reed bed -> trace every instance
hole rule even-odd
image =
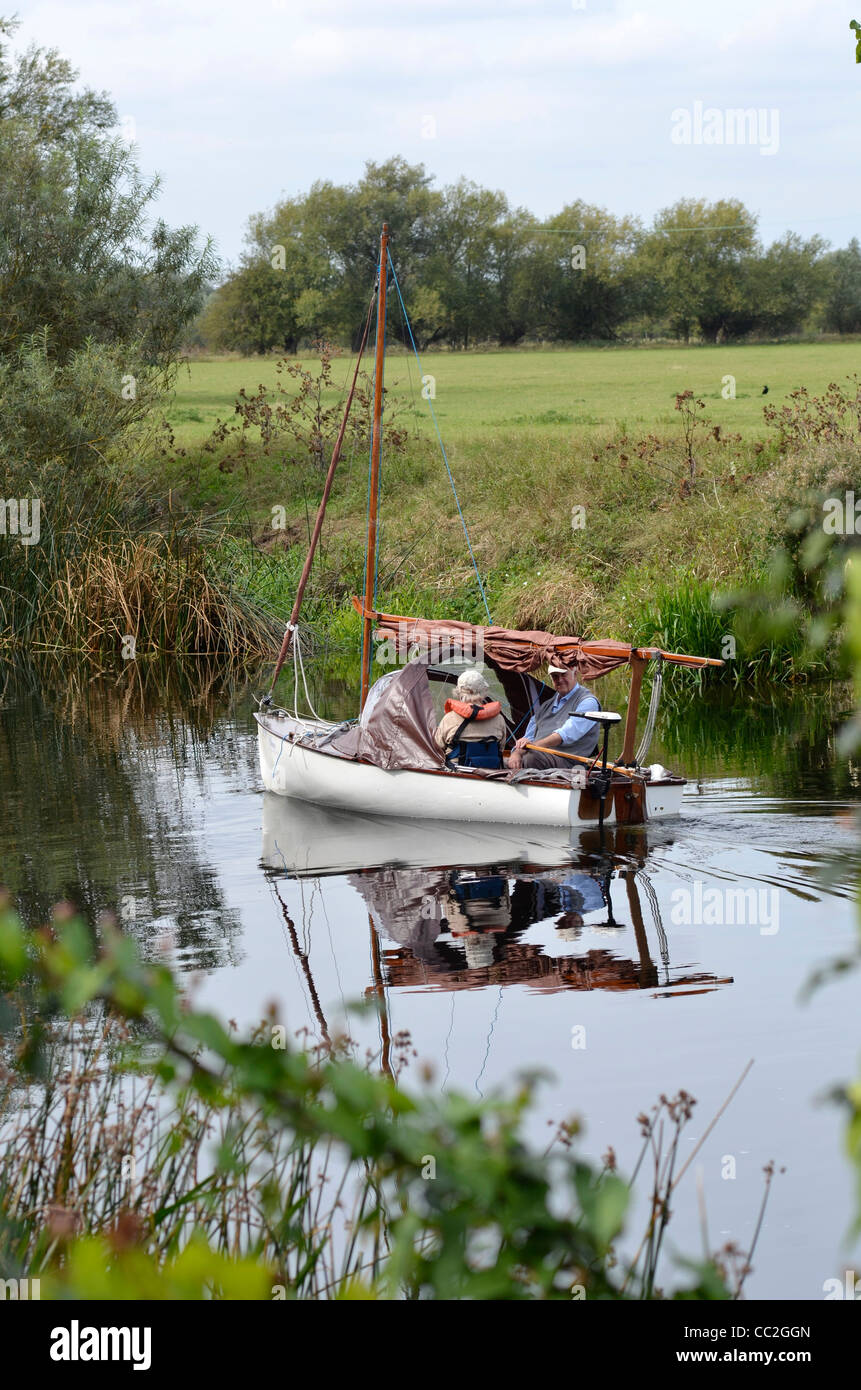
[[[272,564],[217,516],[205,525],[158,503],[145,494],[129,492],[121,483],[106,484],[102,490],[67,479],[28,482],[28,490],[43,492],[39,542],[25,546],[14,534],[0,538],[0,648],[72,654],[117,665],[140,657],[213,657],[245,662],[269,655],[280,640],[282,627],[264,593],[263,571]]]
[[[89,658],[114,650],[121,653],[129,635],[134,636],[136,655],[214,656],[223,654],[242,661],[267,654],[280,634],[277,623],[247,594],[232,588],[214,569],[204,546],[193,542],[176,547],[173,537],[152,533],[141,536],[119,538],[112,549],[95,548],[67,561],[40,604],[40,618],[32,646],[45,649],[71,648]]]
[[[77,1236],[102,1235],[116,1254],[131,1246],[146,1253],[157,1269],[184,1251],[192,1240],[204,1240],[209,1251],[231,1259],[252,1257],[297,1298],[334,1296],[360,1274],[378,1273],[384,1251],[377,1237],[362,1239],[363,1226],[374,1226],[373,1209],[380,1196],[364,1165],[344,1163],[333,1138],[310,1139],[271,1125],[264,1109],[237,1095],[208,1102],[188,1089],[168,1099],[154,1071],[139,1067],[147,1052],[146,1039],[134,1038],[127,1025],[111,1015],[99,1023],[78,1019],[59,1026],[50,1044],[46,1076],[24,1082],[14,1068],[0,1068],[0,1264],[5,1275],[21,1270],[36,1277],[64,1262],[64,1250]],[[129,1071],[128,1056],[136,1047],[139,1065]]]
[[[374,1124],[374,1112],[347,1120],[342,1104],[356,1087],[371,1100],[376,1083],[338,1069],[354,1048],[346,1037],[307,1062],[335,1080],[324,1124],[312,1122],[313,1084],[303,1102],[308,1112],[295,1124],[228,1084],[208,1098],[188,1086],[167,1094],[153,1065],[157,1048],[115,1016],[64,1021],[53,1030],[44,1075],[26,1080],[12,1058],[0,1075],[0,1276],[42,1278],[51,1297],[79,1276],[76,1242],[97,1239],[97,1284],[105,1297],[142,1295],[122,1260],[133,1252],[135,1282],[146,1264],[146,1297],[170,1297],[172,1268],[192,1249],[205,1253],[204,1288],[226,1260],[256,1268],[253,1289],[234,1296],[307,1300],[418,1296],[397,1271],[404,1258],[402,1222],[419,1259],[439,1260],[446,1242],[446,1218],[411,1216],[403,1155],[368,1157],[360,1133]],[[669,1200],[692,1156],[680,1170],[681,1139],[697,1102],[683,1091],[638,1117],[644,1142],[633,1177],[645,1161],[653,1167],[649,1219],[633,1260],[615,1256],[607,1240],[626,1203],[612,1147],[594,1171],[598,1191],[608,1187],[605,1210],[587,1205],[574,1227],[558,1215],[542,1230],[536,1198],[539,1172],[521,1147],[522,1178],[536,1190],[515,1198],[517,1243],[534,1220],[538,1237],[561,1239],[562,1267],[598,1297],[662,1298],[655,1284],[670,1212]],[[480,1270],[501,1254],[488,1228],[479,1169],[488,1161],[483,1141],[475,1148],[477,1112],[445,1120],[429,1099],[401,1103],[405,1115],[420,1107],[429,1126],[420,1148],[446,1141],[461,1151],[456,1198],[469,1211],[466,1245],[454,1238],[444,1260],[456,1282],[459,1261],[476,1281],[475,1297],[483,1297]],[[697,1298],[739,1297],[751,1266],[756,1237],[748,1251],[729,1244],[695,1267],[699,1285],[686,1296]],[[579,1120],[559,1124],[542,1160],[570,1182],[574,1164],[582,1189],[587,1170],[571,1153]],[[499,1284],[503,1297],[567,1296],[563,1287],[531,1290],[526,1256]],[[412,1041],[403,1034],[396,1075],[406,1067]],[[265,1024],[256,1039],[265,1043]]]

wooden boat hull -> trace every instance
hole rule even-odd
[[[293,741],[311,726],[278,714],[256,714],[262,780],[267,791],[329,808],[390,817],[519,826],[538,825],[584,828],[598,820],[597,804],[587,791],[526,781],[511,783],[463,773],[382,769],[368,763],[350,761]],[[668,775],[665,780],[643,783],[643,808],[637,819],[651,821],[680,813],[685,780]],[[630,821],[628,788],[620,785],[606,800],[605,824]]]

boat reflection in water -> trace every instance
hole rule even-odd
[[[564,990],[655,990],[663,996],[707,992],[732,980],[706,972],[673,969],[656,896],[645,870],[651,848],[671,843],[671,830],[615,827],[574,832],[561,828],[457,826],[346,815],[267,794],[264,799],[262,865],[272,876],[307,877],[342,874],[365,901],[373,933],[374,984],[367,993],[378,995],[383,987],[430,990],[453,990],[519,983],[546,993]],[[552,936],[540,942],[522,939],[535,923],[552,924]]]

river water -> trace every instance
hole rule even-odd
[[[685,1089],[698,1101],[680,1153],[686,1160],[750,1061],[754,1064],[676,1190],[669,1252],[700,1256],[704,1207],[709,1247],[750,1244],[769,1160],[778,1166],[746,1293],[757,1298],[821,1299],[825,1281],[859,1265],[860,1252],[845,1240],[853,1214],[853,1174],[843,1155],[843,1118],[827,1091],[859,1073],[861,973],[845,973],[807,991],[812,976],[854,950],[857,924],[859,770],[835,753],[835,730],[848,711],[849,693],[832,686],[792,695],[706,692],[679,681],[663,705],[652,755],[689,776],[682,816],[660,825],[608,834],[488,830],[335,816],[262,794],[249,688],[195,673],[161,687],[136,670],[109,682],[22,665],[5,669],[0,721],[0,875],[29,922],[41,922],[60,897],[74,901],[93,920],[110,910],[150,955],[160,951],[194,979],[197,1001],[246,1026],[257,1022],[273,1000],[291,1029],[313,1044],[348,1033],[357,1051],[419,1086],[421,1062],[432,1066],[431,1086],[481,1095],[512,1086],[523,1072],[545,1072],[530,1125],[532,1141],[544,1147],[559,1120],[581,1117],[585,1152],[596,1159],[612,1145],[622,1172],[631,1172],[641,1145],[636,1117],[663,1094]],[[354,696],[334,675],[317,683],[322,713],[342,717]],[[631,1230],[636,1240],[647,1184],[641,1181]]]

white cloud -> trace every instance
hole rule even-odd
[[[20,37],[66,52],[90,85],[110,89],[122,114],[135,119],[141,164],[165,175],[161,209],[172,221],[199,221],[235,256],[248,214],[320,179],[355,180],[365,160],[401,153],[447,182],[464,173],[544,215],[576,195],[646,216],[684,194],[735,195],[809,233],[810,208],[826,217],[852,214],[856,195],[844,172],[858,126],[858,83],[846,13],[819,0],[788,0],[777,13],[771,0],[725,0],[713,7],[677,0],[589,0],[581,11],[568,0],[389,0],[245,0],[153,0],[147,4],[73,0],[31,0]],[[700,149],[687,159],[669,141],[670,111],[698,99],[717,106],[779,106],[782,149],[766,173],[761,159],[727,158],[727,151]],[[427,114],[437,119],[436,139],[421,139],[421,122]]]

